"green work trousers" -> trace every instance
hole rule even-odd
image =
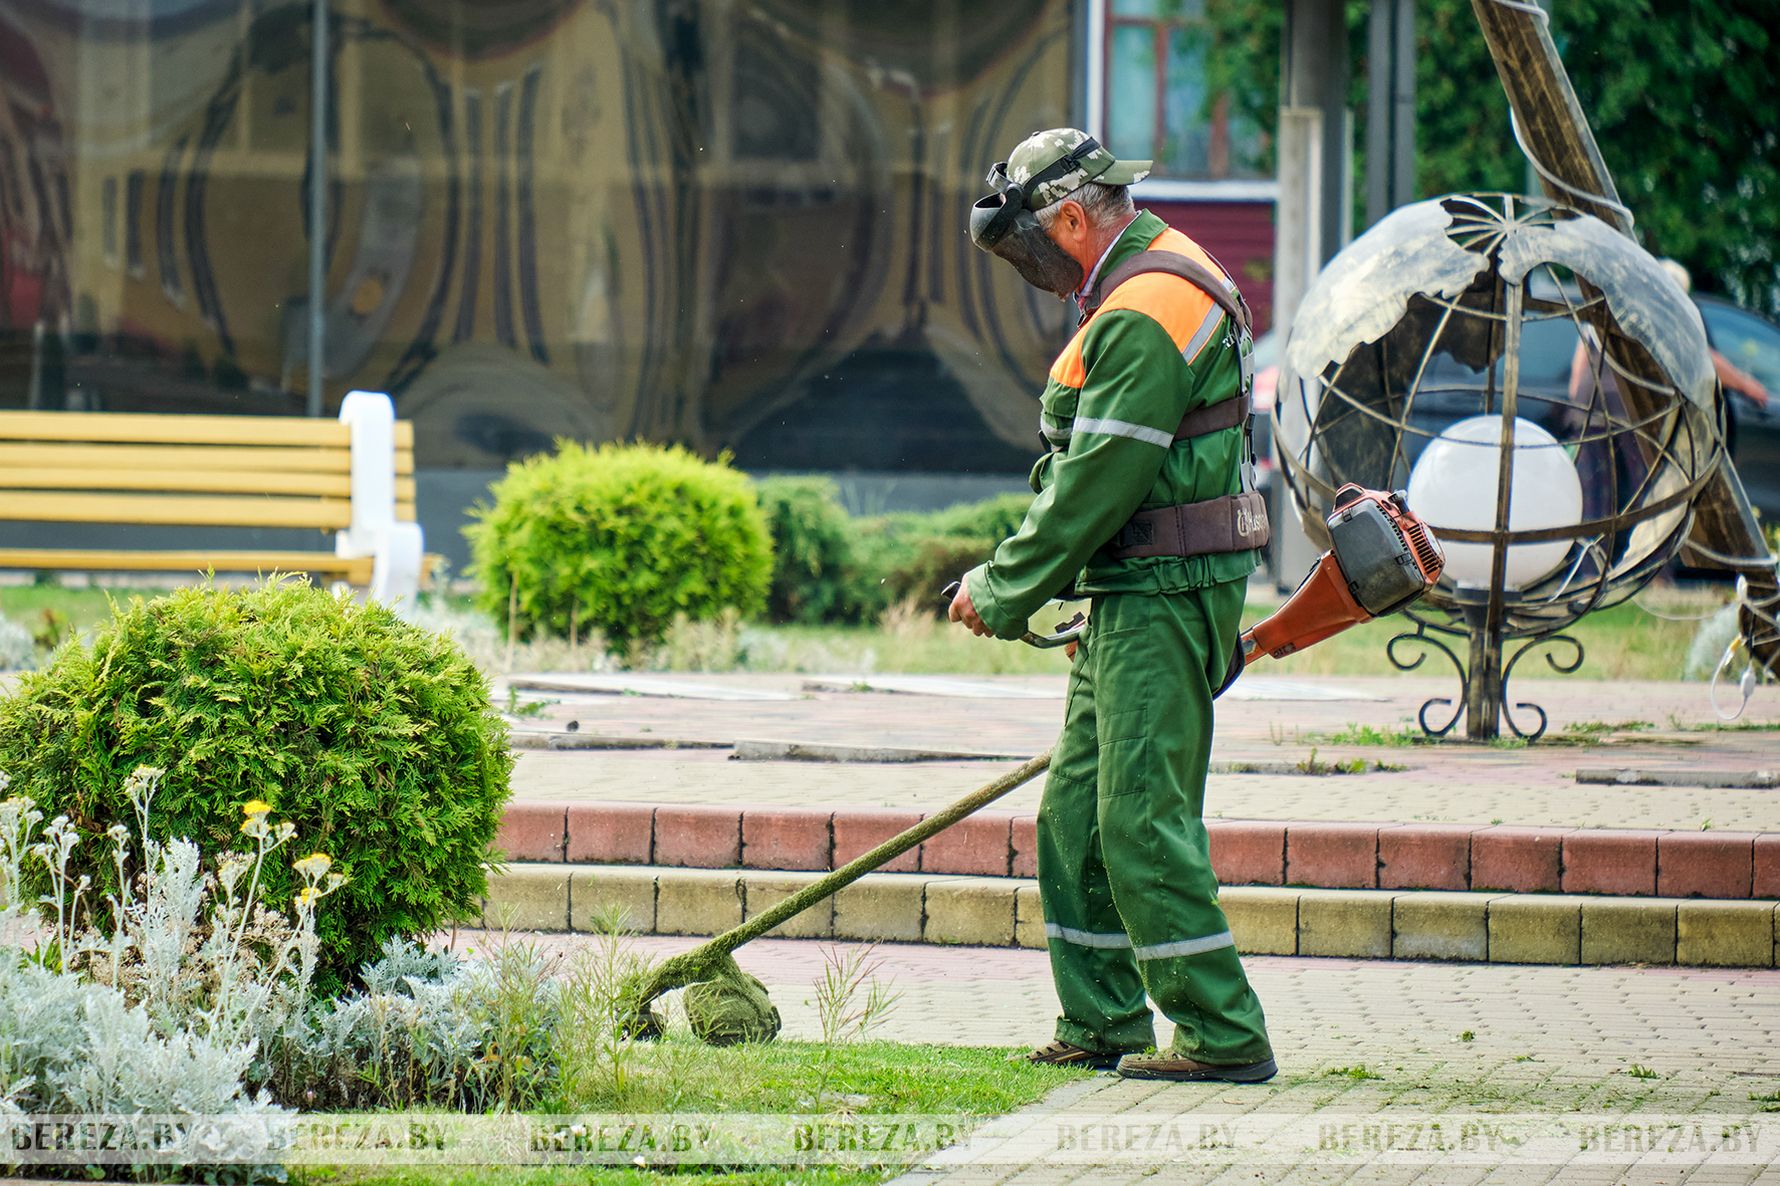
[[[1244,973],[1220,905],[1201,816],[1213,727],[1212,689],[1220,682],[1237,635],[1246,582],[1235,581],[1198,590],[1164,594],[1113,594],[1097,597],[1070,676],[1063,729],[1044,790],[1037,822],[1038,873],[1054,980],[1063,1009],[1056,1037],[1096,1052],[1145,1050],[1155,1043],[1148,996],[1175,1025],[1174,1052],[1205,1063],[1227,1065],[1255,1062],[1272,1056],[1261,1006]]]

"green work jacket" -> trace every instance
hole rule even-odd
[[[1250,380],[1247,336],[1201,289],[1174,275],[1146,272],[1122,284],[1079,329],[1051,367],[1041,403],[1041,431],[1053,448],[1034,465],[1030,482],[1037,495],[1019,531],[998,547],[990,561],[966,574],[966,586],[979,617],[998,638],[1018,638],[1044,602],[1072,589],[1076,595],[1181,592],[1245,578],[1257,567],[1259,551],[1180,557],[1115,558],[1102,551],[1135,512],[1239,493],[1246,443],[1240,426],[1177,442],[1172,437],[1185,413],[1238,395]],[[1089,284],[1141,250],[1178,251],[1223,276],[1222,269],[1193,241],[1146,211],[1130,224],[1104,257]]]

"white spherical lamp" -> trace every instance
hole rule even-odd
[[[1483,415],[1457,421],[1429,443],[1413,467],[1408,488],[1409,505],[1438,532],[1443,529],[1492,531],[1497,525],[1503,422],[1501,416]],[[1583,500],[1580,476],[1567,450],[1545,428],[1518,416],[1514,421],[1507,528],[1510,534],[1576,525],[1581,521]],[[1506,551],[1504,589],[1520,589],[1549,575],[1570,557],[1570,539],[1509,544]],[[1488,543],[1444,542],[1446,573],[1462,586],[1489,587],[1492,573],[1492,548]]]

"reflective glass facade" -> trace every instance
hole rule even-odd
[[[1033,454],[1037,382],[1069,322],[1064,308],[969,246],[962,224],[987,166],[1029,130],[1071,122],[1083,9],[1069,0],[1010,5],[971,0],[348,0],[330,7],[323,360],[328,414],[351,387],[388,391],[416,428],[423,469],[488,472],[563,435],[594,440],[642,436],[732,452],[746,468],[1019,472]],[[264,0],[0,0],[0,407],[301,414],[308,379],[311,3]]]
[[[542,0],[327,0],[321,415],[353,388],[387,391],[416,429],[420,516],[430,548],[463,563],[462,516],[510,460],[549,447],[555,437],[678,441],[751,470],[837,471],[856,510],[926,506],[1020,487],[1037,448],[1037,392],[1075,313],[968,244],[964,219],[990,165],[1033,129],[1084,122],[1085,96],[1104,91],[1108,142],[1127,156],[1175,152],[1152,143],[1159,127],[1215,164],[1237,137],[1197,95],[1163,96],[1153,70],[1127,104],[1104,78],[1106,45],[1138,0]],[[309,406],[313,0],[0,0],[0,408],[302,415]],[[1237,274],[1262,324],[1268,320],[1272,205],[1251,195],[1166,202],[1139,190],[1138,201],[1193,235]],[[22,546],[67,542],[61,528],[6,526],[0,538]],[[186,547],[189,530],[152,531],[154,546]],[[1167,116],[1130,144],[1132,119]]]

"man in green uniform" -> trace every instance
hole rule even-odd
[[[999,191],[973,208],[973,238],[1016,266],[1027,281],[1083,305],[1084,322],[1053,365],[1042,399],[1040,429],[1050,448],[1031,472],[1036,498],[1020,530],[963,581],[949,614],[979,634],[1015,640],[1044,603],[1070,587],[1093,600],[1088,628],[1073,656],[1064,720],[1038,815],[1038,870],[1051,962],[1062,1008],[1054,1042],[1032,1053],[1035,1062],[1112,1067],[1128,1077],[1259,1082],[1276,1074],[1260,1004],[1245,975],[1220,906],[1201,815],[1211,744],[1213,705],[1236,641],[1246,584],[1265,538],[1265,519],[1253,524],[1254,498],[1242,499],[1247,448],[1250,332],[1233,283],[1201,248],[1151,214],[1134,210],[1126,186],[1146,176],[1151,162],[1121,162],[1079,130],[1057,129],[1029,136],[991,176]],[[1144,252],[1173,252],[1199,266],[1203,286],[1177,272],[1136,270],[1128,264]],[[1147,994],[1176,1026],[1172,1051],[1156,1054]]]

